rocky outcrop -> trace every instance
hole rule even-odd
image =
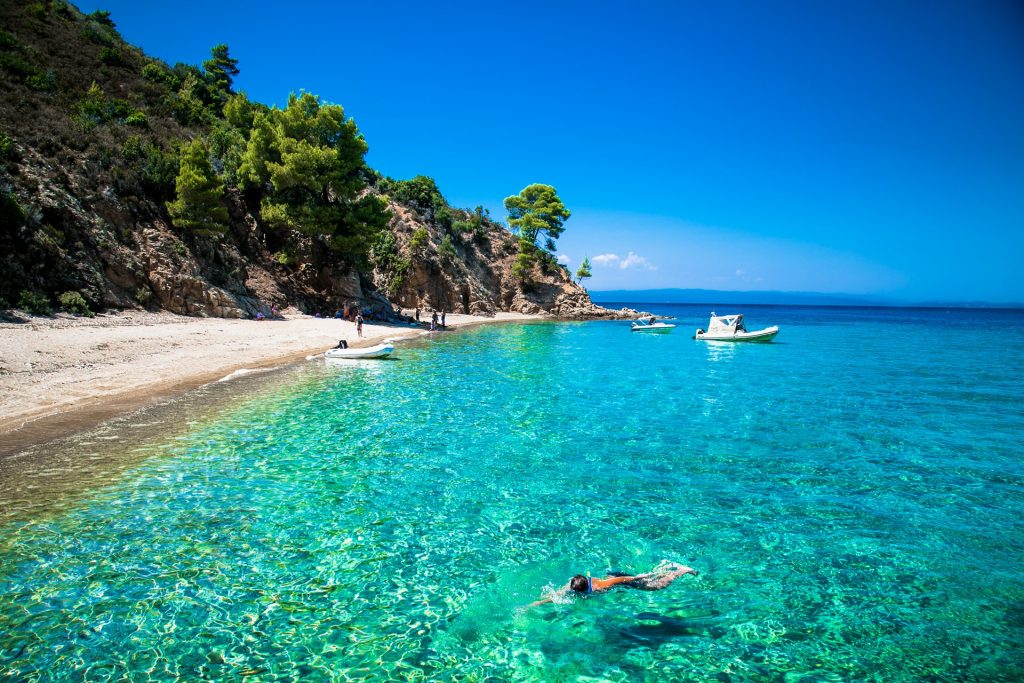
[[[489,220],[484,221],[480,229],[472,233],[461,233],[456,229],[442,229],[416,208],[391,202],[392,219],[389,228],[394,235],[400,255],[409,264],[406,273],[396,281],[393,273],[375,269],[372,275],[375,286],[384,292],[391,288],[391,298],[399,307],[444,310],[477,315],[492,315],[499,310],[572,319],[630,317],[626,314],[595,306],[584,289],[572,281],[570,274],[563,267],[535,268],[527,284],[512,275],[512,267],[518,252],[517,238],[501,225]],[[413,236],[420,232],[420,244],[415,244]],[[442,245],[447,241],[450,245],[448,252]]]
[[[328,313],[354,303],[388,316],[396,308],[436,309],[485,316],[504,310],[564,318],[607,318],[621,315],[596,306],[562,267],[535,268],[527,285],[511,274],[518,248],[516,237],[498,223],[487,220],[472,234],[439,226],[416,207],[390,202],[390,227],[398,252],[407,265],[401,278],[377,269],[365,274],[337,262],[323,244],[308,238],[290,262],[279,262],[259,221],[237,190],[226,195],[231,227],[225,236],[211,240],[183,234],[168,223],[157,205],[129,201],[107,184],[91,189],[82,178],[69,174],[27,146],[20,152],[18,201],[30,210],[29,222],[34,224],[33,252],[19,255],[26,264],[35,263],[34,271],[21,287],[81,291],[93,308],[157,308],[188,316],[242,318],[292,306],[309,313]]]
[[[247,318],[260,311],[260,306],[252,297],[235,295],[220,287],[213,285],[204,277],[196,260],[185,258],[186,251],[180,241],[176,241],[167,233],[152,229],[143,230],[140,248],[141,258],[145,269],[149,290],[158,307],[177,314],[202,317]]]

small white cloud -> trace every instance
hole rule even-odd
[[[634,252],[630,251],[625,259],[623,259],[619,265],[620,269],[630,269],[655,270],[658,268],[652,264],[644,257],[638,255]]]
[[[571,260],[569,256],[564,254],[562,254],[557,257],[557,262],[564,265],[568,265]]]
[[[745,271],[741,269],[736,269],[735,273],[737,277],[741,277],[745,275]]]
[[[602,266],[611,265],[620,261],[620,257],[613,253],[608,253],[596,256],[591,259],[591,262],[595,265]]]

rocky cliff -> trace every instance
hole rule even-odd
[[[616,313],[594,305],[584,289],[572,281],[568,272],[560,267],[536,267],[527,285],[512,275],[512,265],[518,252],[517,239],[501,225],[485,219],[479,230],[452,241],[451,251],[444,250],[446,233],[414,206],[403,205],[392,201],[389,206],[393,215],[389,228],[402,254],[409,259],[410,267],[400,285],[391,292],[391,298],[399,306],[443,309],[465,313],[488,315],[498,311],[544,314],[567,318],[616,317]],[[373,272],[373,283],[376,290],[387,292],[390,274],[377,267]],[[416,231],[425,231],[429,238],[418,248],[413,242]]]
[[[371,180],[366,191],[386,197],[390,214],[386,237],[363,264],[339,260],[321,239],[292,234],[286,254],[280,249],[279,238],[261,219],[259,202],[230,187],[221,199],[229,215],[227,231],[213,240],[177,229],[169,218],[165,203],[174,198],[179,146],[184,142],[210,133],[210,121],[186,109],[182,93],[161,83],[152,73],[176,73],[186,80],[200,71],[181,65],[166,67],[123,41],[107,13],[84,14],[61,0],[0,4],[0,248],[0,307],[54,307],[77,292],[88,309],[144,307],[197,316],[244,317],[291,305],[307,312],[330,311],[354,303],[384,311],[417,306],[486,315],[498,311],[544,313],[560,317],[611,317],[617,314],[597,307],[564,269],[550,262],[539,264],[526,281],[511,275],[518,241],[503,225],[479,216],[472,231],[453,230],[451,221],[439,221],[432,210],[394,198]],[[454,217],[470,218],[470,212],[452,209]]]

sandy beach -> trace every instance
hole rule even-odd
[[[29,318],[27,322],[0,323],[0,454],[12,452],[28,446],[78,431],[113,417],[245,369],[267,368],[298,361],[337,345],[339,339],[346,339],[350,346],[368,346],[388,338],[400,339],[421,335],[424,328],[366,322],[361,339],[357,336],[354,322],[316,318],[287,309],[281,319],[263,321],[181,317],[167,313],[123,312],[84,318],[63,315]],[[500,313],[493,317],[447,314],[447,330],[483,323],[538,319],[524,314]]]

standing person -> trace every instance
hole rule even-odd
[[[416,306],[415,313],[415,320],[418,324],[420,321],[420,308]]]
[[[357,331],[357,336],[362,337],[363,328],[363,324],[364,320],[361,314],[361,312],[357,312],[355,320]]]
[[[435,331],[437,326],[438,320],[437,310],[432,311],[431,326],[431,331]]]
[[[446,324],[445,320],[446,316],[446,313],[444,309],[442,309],[441,316],[441,326],[442,328],[446,328]]]

